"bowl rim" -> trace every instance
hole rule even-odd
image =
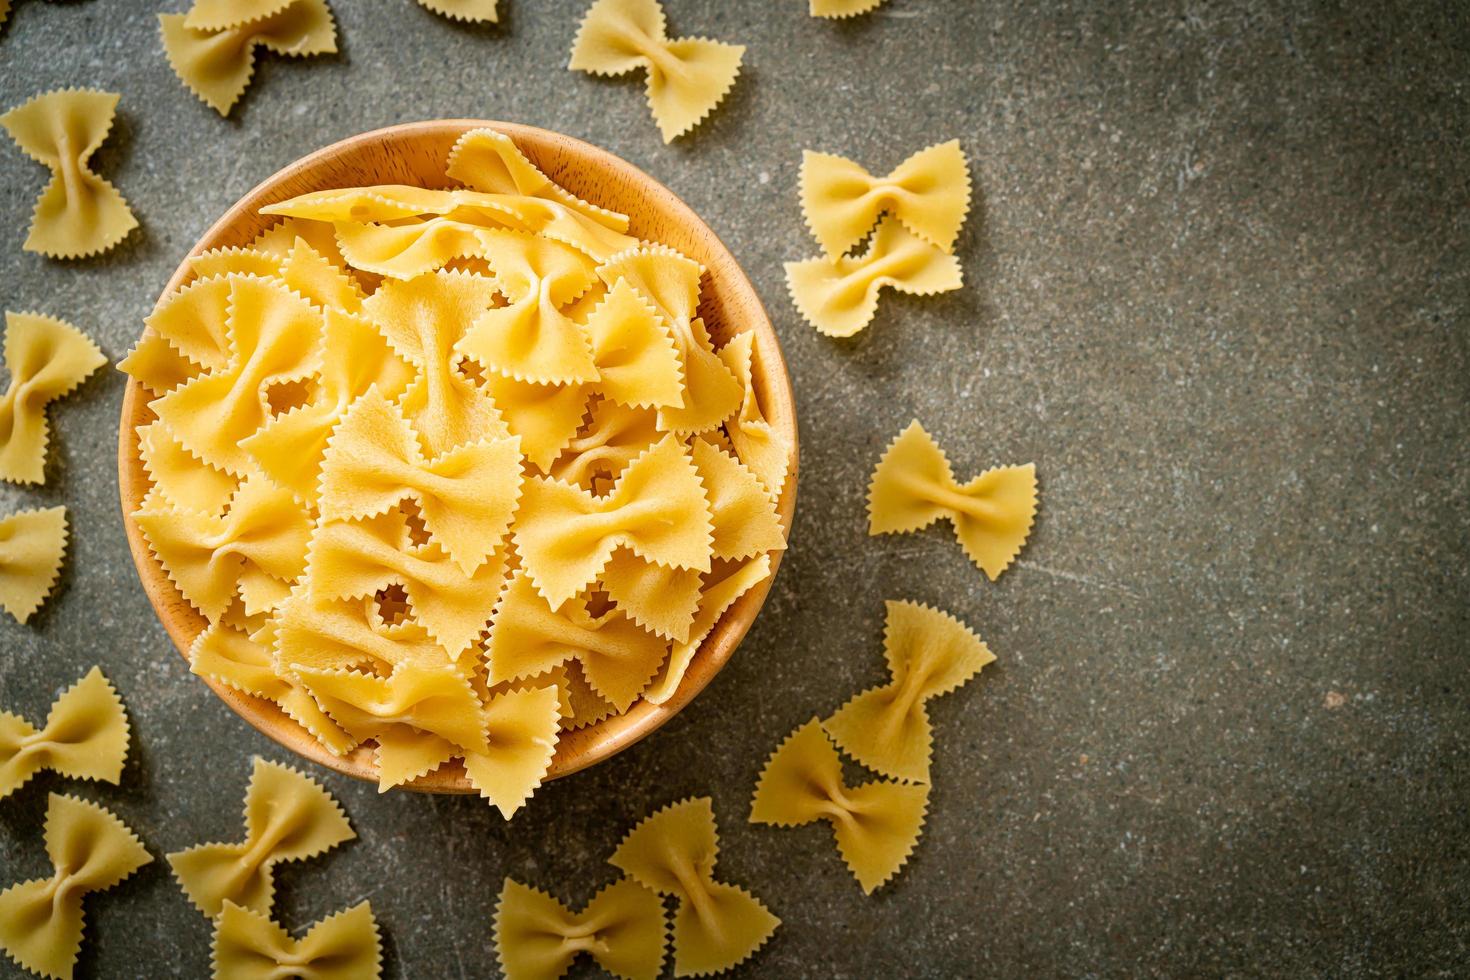
[[[595,161],[598,169],[639,188],[641,192],[658,200],[668,215],[703,243],[713,261],[701,260],[708,271],[703,292],[708,294],[718,264],[722,292],[728,291],[741,302],[741,332],[754,331],[759,338],[763,376],[755,380],[768,421],[781,433],[789,446],[788,475],[776,506],[789,545],[798,484],[799,444],[794,394],[777,334],[753,285],[718,235],[674,192],[637,166],[594,144],[540,127],[495,120],[443,119],[397,124],[362,133],[331,143],[286,165],[248,191],[205,231],[183,258],[156,301],[154,309],[192,275],[188,260],[214,247],[245,244],[235,233],[242,217],[255,220],[259,206],[288,197],[275,192],[288,181],[371,145],[401,144],[427,135],[438,137],[486,127],[509,135],[532,161],[544,169],[541,153],[556,151]],[[565,776],[613,756],[660,728],[704,689],[729,660],[761,609],[777,574],[784,551],[770,553],[771,574],[730,605],[701,644],[673,695],[659,706],[640,698],[629,711],[578,730],[563,731],[545,781]],[[133,561],[149,602],[179,653],[188,661],[188,651],[205,622],[167,576],[132,515],[150,484],[137,451],[136,427],[147,422],[149,400],[139,382],[129,376],[122,401],[118,437],[118,484],[124,527]],[[212,678],[198,675],[221,700],[255,729],[296,754],[348,776],[373,783],[378,779],[374,750],[362,745],[342,757],[334,755],[274,703],[238,690]],[[401,787],[420,792],[463,794],[474,793],[457,758]]]

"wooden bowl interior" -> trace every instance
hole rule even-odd
[[[446,155],[463,131],[487,125],[505,133],[551,178],[585,200],[629,214],[632,233],[643,239],[669,244],[708,268],[699,310],[717,346],[743,330],[756,331],[763,359],[753,380],[767,418],[790,445],[791,469],[777,509],[789,534],[797,484],[797,427],[792,393],[776,335],[755,291],[728,250],[702,220],[671,191],[634,166],[590,144],[538,128],[489,121],[445,120],[402,125],[367,133],[324,148],[283,169],[247,194],[204,234],[189,255],[220,247],[245,245],[276,220],[258,213],[261,207],[310,191],[360,185],[398,183],[434,187],[452,186],[444,172]],[[730,657],[763,605],[781,555],[772,555],[773,575],[743,596],[726,613],[695,655],[677,691],[661,706],[639,700],[626,714],[562,735],[547,778],[563,776],[607,758],[658,728],[702,690]],[[147,595],[179,652],[184,655],[207,622],[179,593],[149,549],[132,515],[150,486],[138,453],[136,428],[152,419],[146,391],[130,378],[124,395],[119,436],[119,483],[124,522],[132,554]],[[221,699],[257,729],[298,754],[350,776],[377,781],[373,748],[363,745],[343,757],[334,756],[272,702],[244,694],[219,682],[203,678]],[[457,760],[409,784],[409,788],[432,792],[473,793]],[[191,277],[185,260],[168,283],[159,301]]]

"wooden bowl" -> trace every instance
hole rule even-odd
[[[712,230],[670,190],[630,163],[585,142],[534,127],[490,121],[442,120],[394,126],[352,137],[304,157],[270,177],[229,209],[200,239],[189,256],[219,247],[245,245],[275,220],[259,214],[259,208],[309,191],[373,184],[397,183],[446,188],[445,160],[453,144],[467,130],[486,126],[505,133],[552,179],[586,200],[629,214],[633,235],[673,246],[708,268],[699,310],[717,346],[744,329],[756,331],[764,360],[753,380],[769,420],[790,446],[790,473],[778,503],[779,516],[789,534],[797,484],[797,425],[792,391],[775,332],[752,285]],[[617,753],[661,726],[706,686],[733,653],[763,605],[781,555],[772,555],[773,575],[747,593],[729,609],[695,655],[677,691],[662,706],[639,700],[626,714],[562,735],[547,778],[567,775]],[[182,655],[207,623],[169,581],[132,516],[150,485],[138,453],[136,427],[153,419],[146,391],[130,378],[123,398],[119,435],[119,487],[124,523],[134,561],[151,604]],[[202,677],[225,703],[254,727],[301,756],[351,776],[376,782],[377,770],[372,747],[361,746],[341,758],[330,753],[274,704]],[[407,785],[414,790],[445,793],[473,793],[457,759]],[[179,266],[159,297],[170,295],[191,276],[187,260]]]

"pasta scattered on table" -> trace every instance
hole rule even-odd
[[[17,512],[0,519],[0,607],[21,623],[25,623],[37,610],[55,585],[65,553],[68,539],[67,513],[64,505],[50,508]]]
[[[993,582],[1014,561],[1029,535],[1037,509],[1037,484],[1034,464],[991,468],[963,485],[957,482],[944,451],[916,420],[894,440],[875,467],[868,493],[869,535],[917,531],[944,517],[951,521],[960,544],[971,561]]]
[[[98,805],[69,796],[53,793],[49,794],[44,833],[46,851],[54,867],[54,875],[13,885],[0,894],[0,947],[20,966],[45,977],[71,979],[84,935],[84,897],[111,888],[154,860],[136,836],[116,815]]]
[[[44,482],[45,457],[49,443],[48,404],[70,393],[108,360],[95,343],[77,328],[57,318],[37,314],[6,312],[4,359],[10,382],[0,402],[0,477],[11,482],[37,484]]]
[[[928,781],[934,739],[925,702],[958,688],[995,659],[985,643],[960,621],[945,613],[917,603],[905,601],[887,601],[883,652],[891,675],[890,682],[858,694],[820,724],[844,752],[871,770],[892,778],[923,783]]]
[[[662,5],[656,0],[596,0],[582,19],[573,46],[568,68],[605,76],[620,75],[641,68],[647,71],[646,96],[653,116],[666,144],[695,127],[720,103],[736,81],[745,47],[700,37],[668,38]]]
[[[661,972],[668,937],[666,915],[661,896],[626,877],[601,889],[581,912],[574,912],[550,895],[506,877],[496,906],[493,925],[496,955],[507,980],[554,980],[564,975],[578,955],[585,952],[605,971],[630,980],[655,980]]]
[[[312,980],[374,980],[381,975],[381,938],[370,904],[365,901],[311,925],[301,939],[295,939],[266,914],[226,901],[215,923],[212,950],[212,963],[214,980],[256,980],[263,977],[303,977]]]
[[[339,805],[319,784],[294,769],[256,757],[245,797],[245,840],[236,844],[201,844],[166,856],[186,896],[211,920],[220,915],[227,901],[268,916],[274,893],[274,865],[313,857],[356,837]]]
[[[49,770],[70,779],[97,780],[113,784],[119,783],[129,746],[130,728],[120,697],[98,667],[93,667],[85,676],[62,693],[51,706],[44,725],[39,729],[18,715],[6,711],[0,712],[0,800],[10,795],[40,771]]]
[[[196,96],[223,116],[227,116],[253,77],[256,47],[264,47],[279,54],[297,57],[337,52],[336,27],[326,0],[198,0],[187,14],[158,14],[165,55],[177,76]]]
[[[685,799],[654,812],[628,833],[609,861],[643,886],[678,899],[672,930],[675,976],[687,976],[718,972],[732,968],[752,956],[772,935],[781,922],[756,896],[739,886],[715,880],[714,869],[718,852],[717,827],[710,797]]]

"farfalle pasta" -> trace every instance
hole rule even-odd
[[[11,482],[42,484],[49,437],[47,405],[72,391],[108,360],[94,342],[73,325],[47,315],[7,312],[4,342],[4,362],[10,378],[8,388],[0,399],[0,478]]]
[[[10,795],[37,773],[46,769],[71,779],[95,780],[118,784],[129,747],[130,729],[120,697],[98,667],[93,667],[84,677],[61,694],[51,706],[45,724],[39,729],[22,717],[7,711],[0,712],[0,800]]]
[[[222,116],[227,116],[253,77],[256,47],[264,47],[279,54],[299,57],[337,52],[335,24],[326,0],[198,0],[187,14],[159,14],[163,48],[176,75],[198,97]]]
[[[933,740],[926,701],[958,688],[995,659],[985,643],[962,623],[946,613],[913,602],[888,601],[883,650],[891,676],[890,682],[856,695],[831,716],[822,721],[822,726],[843,751],[871,770],[893,778],[917,782],[928,782]]]
[[[875,467],[868,493],[869,535],[917,531],[942,518],[949,519],[967,556],[993,582],[1014,560],[1029,535],[1037,509],[1037,486],[1034,464],[993,468],[963,484],[957,482],[944,451],[916,420],[894,440]]]
[[[608,861],[640,884],[660,894],[676,897],[678,904],[672,923],[675,976],[687,976],[718,972],[732,968],[752,956],[772,935],[781,922],[756,896],[740,886],[716,880],[714,871],[718,849],[717,829],[711,800],[707,796],[674,803],[647,817],[626,836]]]
[[[219,916],[228,902],[268,916],[274,893],[274,866],[282,862],[303,860],[322,853],[356,836],[339,805],[319,784],[291,768],[256,757],[245,798],[245,841],[232,844],[202,844],[166,855],[169,863],[187,897],[209,919]]]
[[[135,431],[148,489],[130,516],[167,576],[206,622],[188,651],[192,670],[210,682],[274,704],[332,755],[375,759],[380,790],[412,783],[445,766],[509,819],[551,771],[561,737],[650,703],[666,703],[731,604],[766,580],[786,541],[777,503],[792,452],[764,414],[759,341],[746,332],[718,347],[698,316],[704,270],[697,261],[632,233],[629,217],[580,198],[554,183],[504,134],[485,128],[467,131],[447,157],[445,187],[386,185],[318,190],[262,208],[279,222],[247,241],[192,256],[189,281],[161,299],[122,367],[142,385],[151,415]],[[244,9],[221,0],[195,9],[212,26]],[[281,16],[289,4],[221,28],[234,31]]]
[[[606,972],[631,980],[655,980],[661,972],[667,941],[666,915],[661,896],[627,877],[605,887],[579,912],[574,912],[550,895],[506,877],[495,911],[493,929],[497,959],[507,980],[554,980],[564,975],[578,955],[584,952]]]
[[[139,839],[116,815],[96,804],[53,792],[48,799],[44,838],[47,853],[54,868],[52,876],[12,885],[0,893],[0,947],[18,965],[47,978],[71,978],[84,935],[84,900],[89,894],[110,889],[153,860]]]
[[[642,68],[646,71],[646,93],[649,106],[666,144],[694,128],[720,103],[734,84],[740,68],[745,46],[698,37],[670,39],[667,34],[663,10],[658,0],[596,0],[584,15],[573,44],[569,68],[604,76],[619,75]]]
[[[917,843],[928,802],[929,786],[878,779],[850,787],[844,782],[841,757],[816,718],[793,732],[769,758],[757,782],[750,814],[750,822],[791,827],[824,820],[830,823],[843,860],[868,895],[898,872]]]
[[[381,938],[369,902],[363,902],[311,925],[300,939],[296,939],[264,913],[226,901],[215,923],[212,951],[212,966],[215,980],[256,980],[263,977],[299,977],[305,980],[376,980],[381,974]]]
[[[127,203],[115,186],[91,170],[87,163],[109,134],[120,95],[85,89],[65,89],[41,94],[0,117],[0,122],[24,153],[52,171],[52,176],[35,205],[24,249],[57,258],[76,258],[98,254],[117,246],[138,224]]]
[[[494,23],[498,22],[497,0],[416,0],[422,7],[448,18],[467,22]]]
[[[0,607],[21,623],[27,622],[40,606],[55,585],[65,553],[68,537],[67,513],[64,505],[51,508],[17,512],[0,519]]]
[[[809,12],[811,16],[825,18],[846,18],[869,12],[880,6],[885,0],[809,0]]]

